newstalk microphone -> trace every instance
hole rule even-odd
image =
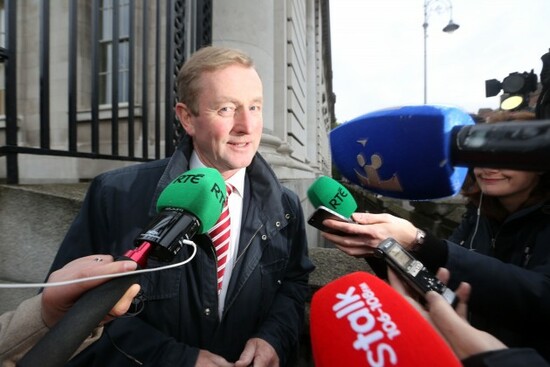
[[[148,226],[135,240],[136,249],[130,250],[117,260],[135,260],[141,268],[146,267],[148,257],[167,263],[171,262],[184,245],[183,240],[188,240],[198,233],[205,233],[215,224],[221,213],[226,196],[225,183],[220,173],[212,168],[200,168],[190,170],[179,176],[163,190],[157,201],[157,215]],[[85,293],[69,310],[64,316],[18,363],[18,367],[57,367],[65,364],[82,343],[99,324],[130,286],[138,282],[139,275],[133,274],[112,279]]]
[[[316,367],[352,366],[356,367],[367,366],[400,366],[458,367],[462,364],[447,344],[427,320],[399,293],[383,281],[373,275],[363,272],[354,272],[329,283],[317,291],[312,297],[310,316],[310,331],[313,357]]]
[[[455,107],[422,105],[391,108],[362,115],[333,129],[329,135],[333,163],[347,180],[368,190],[389,197],[413,200],[426,200],[452,196],[459,192],[467,173],[468,167],[488,167],[521,170],[544,171],[550,169],[550,121],[525,121],[475,124],[470,115]]]

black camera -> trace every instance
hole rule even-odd
[[[517,110],[527,106],[529,99],[529,94],[537,90],[538,77],[532,69],[530,73],[524,72],[523,73],[515,72],[511,73],[500,82],[496,79],[485,80],[486,97],[496,96],[502,89],[503,93],[500,105],[501,109],[506,110]]]
[[[541,56],[541,58],[543,65],[540,75],[542,89],[537,102],[535,110],[537,119],[550,119],[550,51]]]

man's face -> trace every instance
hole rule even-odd
[[[194,149],[203,163],[207,166],[218,169],[225,178],[231,177],[236,171],[249,165],[259,146],[263,127],[262,109],[263,101],[262,83],[255,69],[245,67],[241,65],[232,65],[223,69],[211,72],[203,73],[200,80],[200,93],[198,97],[198,116],[192,115],[189,107],[179,102],[176,106],[176,113],[185,130],[193,139]]]

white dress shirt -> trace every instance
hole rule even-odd
[[[226,180],[226,184],[228,183],[232,185],[234,189],[232,193],[229,197],[229,209],[231,221],[231,227],[230,244],[222,286],[219,296],[219,307],[218,311],[221,320],[223,312],[226,295],[238,251],[238,247],[242,217],[244,188],[244,184],[246,169],[242,168],[236,172],[233,176]],[[195,151],[193,151],[190,161],[190,169],[206,167],[200,160]]]

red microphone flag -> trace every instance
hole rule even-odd
[[[373,275],[363,272],[354,272],[329,283],[314,294],[311,304],[310,326],[312,349],[316,367],[354,366],[438,366],[445,367],[462,366],[460,362],[451,349],[428,321],[400,294],[382,280]]]

